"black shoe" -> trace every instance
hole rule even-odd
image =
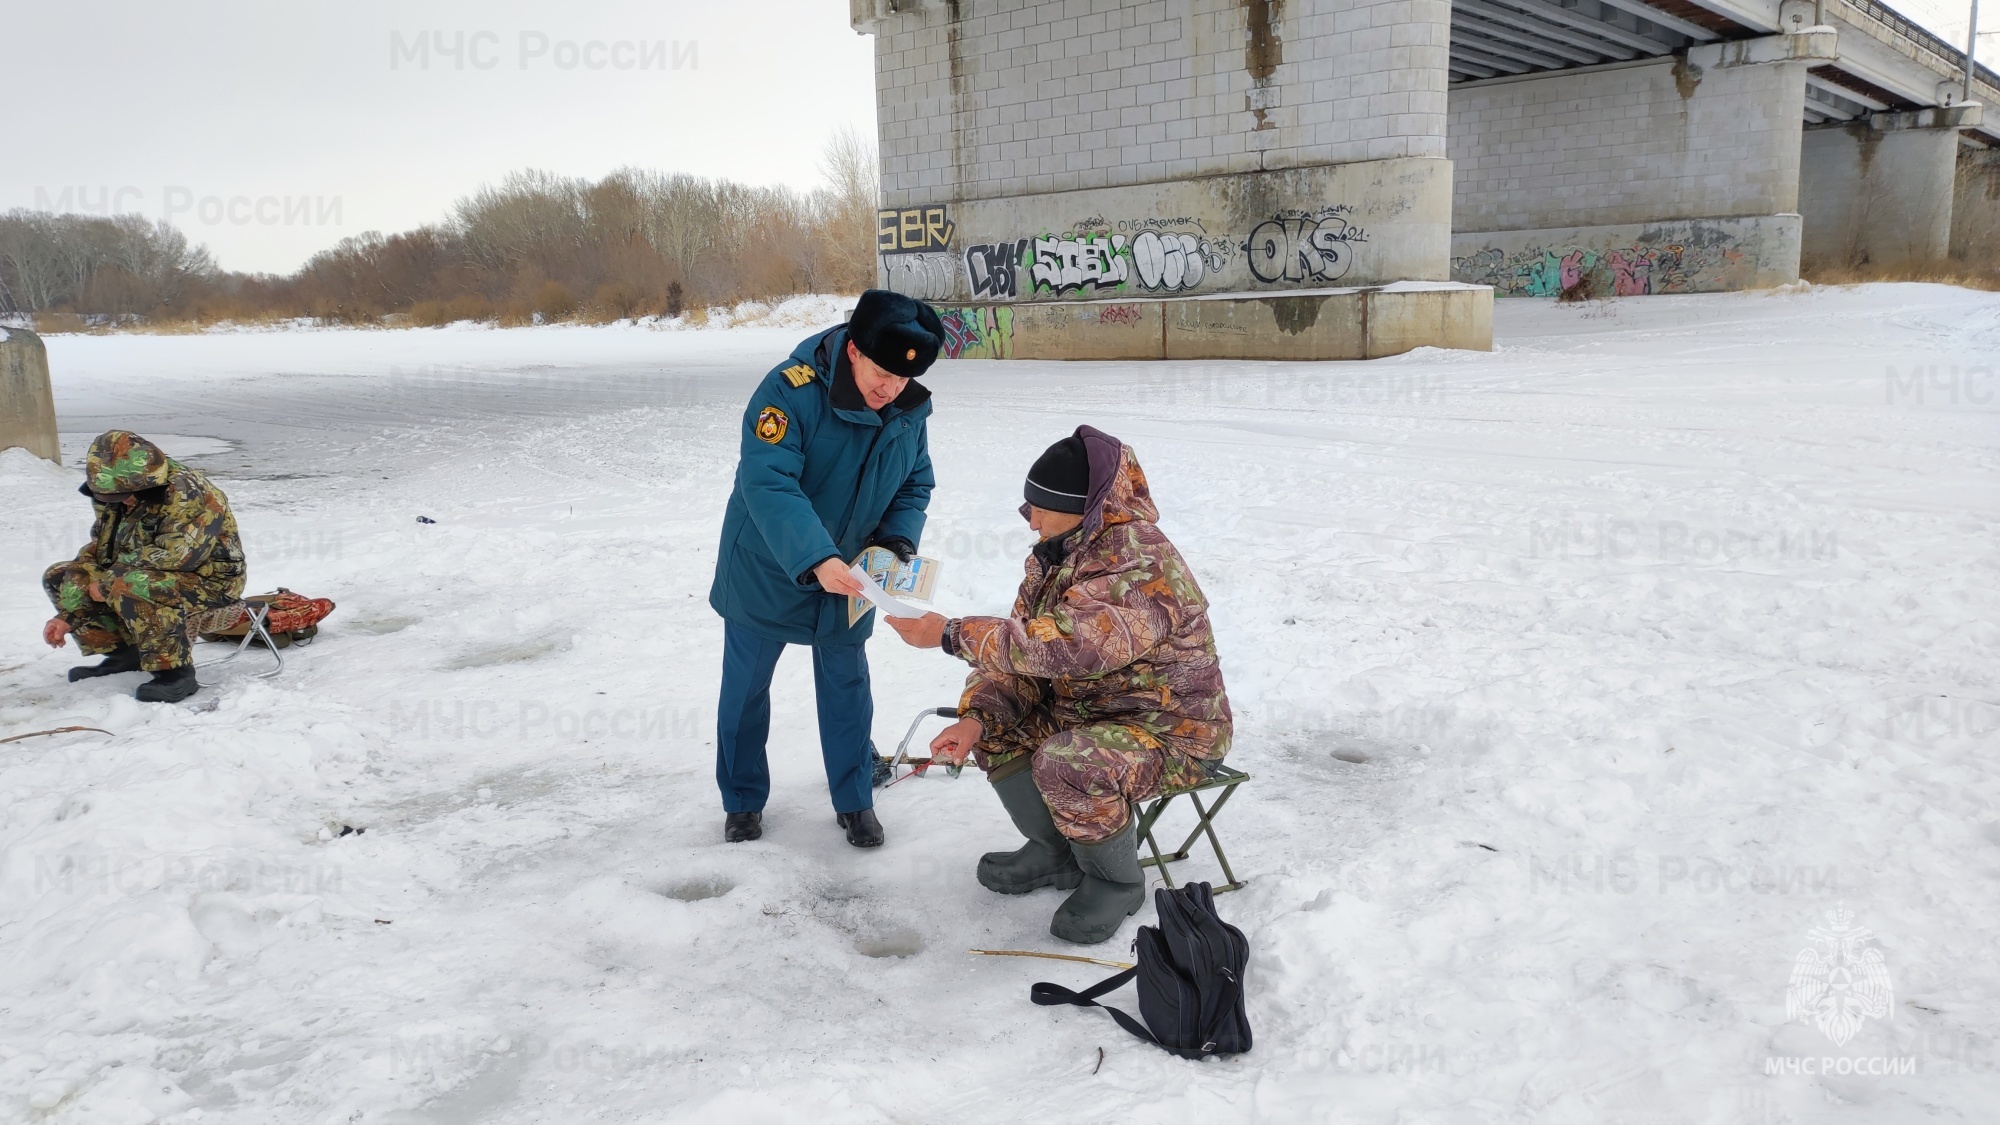
[[[845,829],[848,842],[855,847],[868,848],[881,846],[885,841],[884,829],[870,807],[851,813],[838,813],[836,817],[837,824]]]
[[[135,693],[136,698],[145,702],[178,702],[194,694],[199,688],[195,670],[190,664],[176,668],[155,672],[151,681],[139,686]]]
[[[725,842],[744,842],[758,839],[762,836],[761,812],[736,812],[726,814],[724,836]]]
[[[141,653],[135,646],[121,645],[106,655],[100,663],[93,665],[79,665],[69,669],[68,678],[70,682],[110,675],[138,671],[141,667]]]

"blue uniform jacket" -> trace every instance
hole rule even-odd
[[[798,580],[828,556],[851,561],[873,540],[897,537],[919,544],[934,479],[927,438],[929,392],[913,381],[897,400],[878,414],[860,401],[843,369],[847,331],[842,325],[801,341],[788,360],[769,372],[751,398],[743,417],[738,469],[724,518],[710,604],[724,619],[775,640],[803,644],[854,644],[870,637],[875,613],[848,627],[846,598],[825,593],[816,582]],[[847,380],[845,409],[834,402],[836,379]]]

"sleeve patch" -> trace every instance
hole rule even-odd
[[[760,412],[754,425],[754,434],[762,441],[774,445],[783,440],[788,428],[788,418],[784,411],[774,406],[765,406]]]
[[[816,370],[808,364],[798,364],[785,369],[781,373],[791,387],[798,388],[813,380],[816,376]]]

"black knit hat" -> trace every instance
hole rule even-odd
[[[893,375],[909,378],[923,375],[936,359],[943,341],[943,327],[937,312],[926,303],[890,291],[871,289],[862,294],[848,324],[849,338],[864,356]]]
[[[1051,445],[1030,468],[1024,488],[1024,497],[1030,505],[1050,511],[1081,515],[1085,510],[1090,487],[1088,458],[1083,440],[1073,435]]]

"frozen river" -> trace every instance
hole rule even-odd
[[[1231,763],[1254,774],[1221,823],[1243,889],[1218,904],[1250,936],[1252,1053],[1191,1064],[1129,1039],[1100,1013],[1031,1007],[1030,983],[1094,981],[1093,967],[966,956],[967,947],[1069,951],[1044,932],[1059,895],[991,896],[971,879],[979,852],[1015,844],[1003,810],[978,777],[914,779],[877,794],[886,847],[847,848],[826,801],[803,653],[780,665],[764,840],[725,847],[711,763],[721,628],[704,601],[746,394],[808,328],[323,331],[48,339],[66,452],[113,425],[156,437],[230,493],[259,590],[281,585],[340,603],[318,640],[267,681],[232,666],[183,707],[136,704],[133,676],[65,684],[75,654],[41,647],[40,568],[75,551],[89,525],[76,474],[8,452],[0,475],[0,737],[76,723],[110,730],[0,744],[0,1122],[473,1122],[1857,1122],[1991,1120],[2000,1109],[2000,555],[2000,296],[1923,285],[1556,304],[1502,302],[1494,354],[1427,351],[1363,364],[942,362],[931,375],[938,486],[923,547],[945,562],[937,602],[946,613],[1005,612],[1031,536],[1014,513],[1025,468],[1047,444],[1087,421],[1135,446],[1171,534],[1207,590],[1239,727]],[[1872,931],[1894,998],[1843,1041],[1786,1009],[1796,957],[1839,924]],[[881,635],[872,643],[879,746],[893,745],[916,710],[955,700],[962,666]]]

